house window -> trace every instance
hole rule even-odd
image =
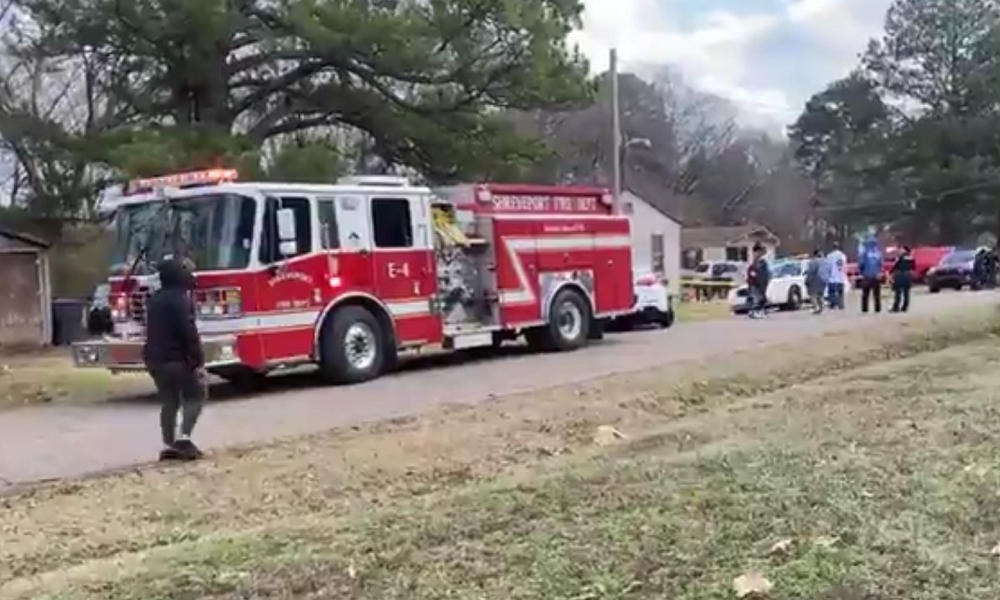
[[[725,248],[726,261],[747,262],[749,259],[749,254],[747,246],[729,246]]]
[[[694,270],[699,264],[703,262],[704,254],[703,250],[699,248],[687,248],[682,253],[682,264],[681,268],[687,270]]]
[[[661,274],[665,273],[665,255],[664,236],[661,234],[651,234],[651,268],[654,273]]]

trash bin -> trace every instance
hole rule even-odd
[[[85,300],[71,299],[56,299],[52,301],[53,319],[53,345],[58,346],[64,346],[86,338],[85,314],[89,303]]]

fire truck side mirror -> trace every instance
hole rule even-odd
[[[297,240],[295,214],[293,209],[283,208],[278,210],[276,214],[277,220],[278,237],[280,242],[292,241]]]
[[[296,223],[294,209],[283,208],[276,211],[277,228],[279,247],[279,253],[284,257],[294,256],[298,253]]]

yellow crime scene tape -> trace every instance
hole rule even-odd
[[[743,283],[732,281],[720,281],[706,280],[691,278],[681,278],[681,285],[687,287],[725,288],[731,288],[740,286]]]

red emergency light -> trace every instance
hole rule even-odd
[[[152,191],[159,188],[171,187],[182,188],[207,185],[212,185],[235,181],[238,179],[238,171],[234,169],[211,169],[179,173],[156,177],[135,179],[129,182],[125,190],[125,195],[132,195]]]

